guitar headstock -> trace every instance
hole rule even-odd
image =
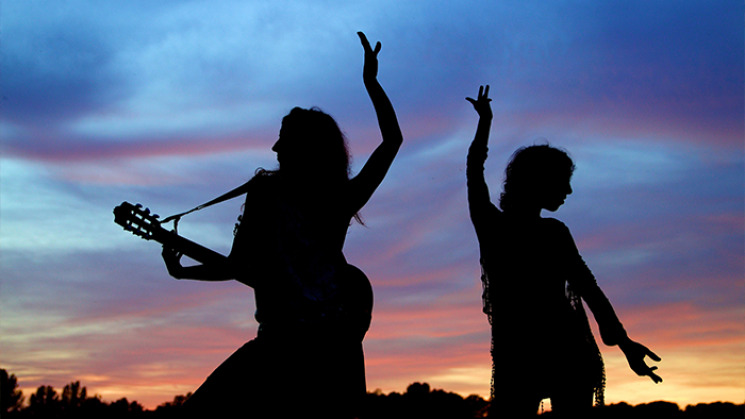
[[[114,213],[115,217],[114,221],[128,231],[147,240],[153,239],[156,234],[163,230],[158,220],[159,216],[151,213],[148,208],[143,208],[141,204],[134,205],[126,201],[114,208]]]

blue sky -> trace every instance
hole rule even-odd
[[[490,84],[494,113],[487,177],[494,197],[499,193],[504,165],[516,147],[545,141],[568,150],[577,163],[572,196],[555,215],[570,227],[583,255],[633,337],[661,353],[664,383],[656,386],[632,375],[616,348],[602,348],[608,364],[608,401],[642,402],[663,399],[683,404],[719,400],[742,401],[744,353],[745,204],[743,4],[733,1],[410,2],[270,1],[179,2],[4,1],[0,10],[0,337],[1,366],[18,375],[25,389],[48,383],[59,388],[76,378],[108,400],[126,396],[152,406],[196,388],[210,371],[255,332],[252,291],[241,284],[178,283],[167,276],[156,245],[130,236],[113,223],[112,208],[123,200],[141,202],[164,215],[188,209],[246,181],[257,167],[276,167],[272,147],[282,118],[293,106],[318,106],[333,115],[348,137],[356,171],[380,140],[375,116],[361,82],[362,50],[355,34],[359,29],[382,44],[379,78],[395,105],[406,141],[388,177],[362,213],[366,225],[351,227],[346,250],[349,259],[369,274],[377,296],[373,324],[366,340],[368,387],[397,392],[416,380],[459,393],[489,395],[489,327],[480,309],[478,250],[465,203],[465,155],[478,119],[464,97],[476,95],[479,84]],[[234,200],[185,218],[180,232],[211,248],[227,253],[240,202]]]

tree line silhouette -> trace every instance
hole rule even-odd
[[[172,401],[163,403],[152,410],[147,410],[140,403],[123,398],[112,402],[106,402],[98,395],[90,396],[80,381],[74,381],[64,386],[61,393],[48,385],[39,386],[27,399],[18,387],[17,377],[0,368],[0,417],[10,419],[35,418],[101,418],[166,419],[180,417],[180,408],[190,395],[176,395]],[[413,418],[434,419],[469,419],[486,417],[490,402],[477,395],[465,397],[440,389],[432,389],[429,384],[416,382],[408,386],[404,393],[393,392],[386,394],[379,390],[367,393],[360,419],[409,419]],[[745,417],[745,405],[726,402],[690,405],[681,410],[677,404],[663,401],[649,403],[632,406],[624,402],[593,408],[593,417],[601,419],[639,418],[724,419]],[[550,418],[554,415],[549,411],[540,416]]]

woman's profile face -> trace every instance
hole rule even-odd
[[[302,149],[300,142],[291,132],[284,124],[281,127],[278,139],[272,147],[272,149],[277,155],[277,160],[280,165],[280,169],[284,165],[286,169],[290,167],[297,167],[302,160],[305,153]]]
[[[568,195],[572,194],[571,182],[571,173],[568,174],[563,174],[547,179],[543,185],[539,193],[540,207],[552,212],[556,211],[562,205],[563,205]]]
[[[279,137],[271,149],[277,154],[277,158],[278,162],[282,163],[282,158],[286,149],[286,136],[283,136],[283,128],[280,129]]]

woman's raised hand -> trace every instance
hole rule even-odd
[[[364,51],[363,79],[365,82],[377,79],[378,67],[378,62],[377,55],[381,49],[381,43],[377,41],[375,48],[372,49],[368,40],[363,32],[357,32],[358,35],[361,41]]]
[[[468,97],[465,99],[470,102],[481,118],[486,118],[491,119],[493,115],[490,105],[491,100],[488,96],[489,92],[489,85],[484,86],[480,86],[478,94],[477,99],[475,99]]]

